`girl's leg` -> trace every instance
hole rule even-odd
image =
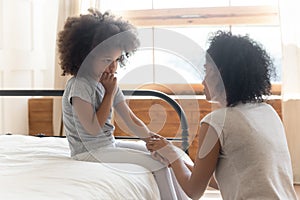
[[[140,150],[136,150],[128,148],[123,148],[117,147],[115,148],[107,148],[95,150],[74,156],[75,159],[80,160],[94,162],[106,163],[108,166],[108,163],[127,163],[136,164],[142,166],[148,170],[144,171],[136,172],[134,173],[147,173],[149,169],[152,172],[159,188],[160,194],[162,200],[177,200],[176,193],[171,176],[170,170],[160,162],[153,159],[150,154]],[[138,146],[132,145],[136,148],[140,148],[142,146],[136,145]],[[127,146],[130,144],[124,144],[123,145]]]
[[[141,151],[146,152],[148,153],[149,151],[147,150],[145,142],[141,140],[136,141],[122,140],[117,140],[115,141],[115,145],[116,147],[132,149]]]
[[[116,142],[116,146],[119,147],[123,148],[127,148],[148,152],[148,151],[144,142],[142,141],[127,141],[119,140],[117,141]],[[169,176],[168,174],[168,178],[171,177],[170,183],[172,181],[176,195],[178,200],[185,200],[190,198],[185,194],[185,193],[179,184],[174,173],[172,169],[169,169],[167,173],[171,175]],[[182,154],[183,159],[188,163],[192,163],[192,161],[189,157],[189,156],[184,153],[180,148],[176,148],[179,154]],[[161,173],[160,172],[158,171],[154,173],[156,181],[159,182],[161,182],[162,181],[160,177],[163,177],[163,179],[167,178],[157,173]],[[160,188],[160,190],[165,190],[165,188]],[[162,172],[162,173],[166,173],[167,172]],[[162,185],[159,187],[163,187]]]

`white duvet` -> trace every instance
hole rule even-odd
[[[64,138],[55,138],[51,137],[41,138],[31,136],[17,135],[0,135],[0,199],[7,200],[22,199],[39,200],[54,199],[61,200],[70,199],[74,200],[109,199],[124,200],[122,199],[152,200],[159,199],[159,191],[155,181],[151,173],[134,173],[138,171],[145,171],[146,169],[140,166],[132,164],[104,164],[71,160],[67,140]]]

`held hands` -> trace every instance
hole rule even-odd
[[[157,151],[162,148],[168,145],[169,144],[171,145],[169,141],[166,140],[166,139],[159,135],[155,134],[156,135],[152,135],[149,139],[146,145],[147,148],[150,152]]]
[[[146,142],[146,144],[150,141],[152,137],[156,136],[160,136],[156,134],[158,133],[155,133],[151,131],[148,133],[148,136],[144,138],[141,138],[142,140]],[[149,148],[148,150],[150,151]]]
[[[147,149],[150,151],[153,158],[160,161],[165,164],[169,166],[171,165],[171,163],[178,159],[180,156],[178,152],[176,151],[175,146],[174,146],[168,141],[164,138],[158,135],[153,135],[150,139],[146,144]]]
[[[117,83],[117,78],[113,75],[115,74],[104,72],[101,77],[99,82],[102,84],[105,89],[107,95],[108,94],[114,94],[114,93],[116,89]]]

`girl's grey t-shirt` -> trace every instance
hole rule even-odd
[[[78,78],[73,77],[69,79],[66,85],[62,100],[63,120],[65,130],[71,152],[71,156],[88,151],[112,144],[115,140],[113,135],[114,127],[111,121],[112,119],[112,108],[108,117],[102,130],[95,136],[88,133],[85,129],[80,122],[73,109],[72,104],[72,97],[78,97],[92,105],[95,113],[99,107],[103,99],[105,93],[105,89],[102,84],[94,80],[87,79],[82,77]],[[125,100],[124,96],[121,90],[117,88],[114,98],[113,103],[113,107],[119,103]]]
[[[218,109],[207,115],[202,119],[201,123],[207,123],[214,128],[218,135],[221,146],[220,154],[215,172],[221,193],[224,200],[253,199],[271,199],[287,199],[292,200],[297,199],[295,193],[293,186],[293,176],[290,157],[284,129],[281,121],[275,110],[269,105],[265,103],[250,103],[242,104],[236,106]]]

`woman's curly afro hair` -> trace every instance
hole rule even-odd
[[[97,10],[93,9],[89,9],[89,14],[77,16],[78,17],[69,17],[66,22],[62,31],[58,35],[58,48],[60,63],[61,67],[63,71],[62,75],[76,75],[80,67],[84,60],[93,49],[99,44],[103,42],[113,36],[123,32],[127,34],[125,39],[121,41],[118,41],[117,47],[124,51],[127,58],[139,45],[139,41],[137,38],[136,31],[135,27],[128,22],[121,18],[117,18],[109,12],[101,13]],[[119,60],[120,64],[123,65],[123,60]]]
[[[229,32],[218,31],[209,39],[210,45],[207,52],[216,65],[221,75],[225,87],[227,106],[234,106],[239,103],[256,102],[263,102],[263,96],[272,94],[270,93],[271,87],[270,78],[273,73],[275,74],[273,63],[265,49],[258,43],[246,36],[233,35]]]

